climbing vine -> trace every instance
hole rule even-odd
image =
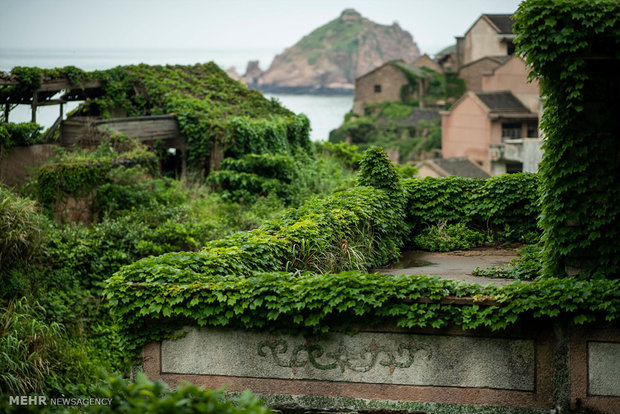
[[[620,189],[620,164],[617,156],[619,149],[618,144],[617,97],[620,92],[616,76],[620,70],[618,48],[620,41],[620,3],[614,0],[571,1],[564,0],[525,0],[515,14],[515,43],[532,70],[531,77],[538,78],[545,101],[541,127],[545,134],[544,156],[540,169],[543,179],[541,226],[544,230],[544,272],[548,275],[578,275],[582,277],[606,277],[617,278],[620,273]]]

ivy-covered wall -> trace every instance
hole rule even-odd
[[[616,278],[620,277],[620,172],[620,152],[618,107],[620,62],[620,2],[613,0],[572,1],[566,0],[525,0],[515,14],[515,44],[532,70],[531,76],[538,78],[545,101],[541,127],[545,135],[544,155],[540,169],[543,184],[541,225],[544,230],[544,271],[546,275],[559,275]]]

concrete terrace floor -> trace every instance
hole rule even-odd
[[[493,283],[498,286],[514,282],[513,279],[494,278],[473,276],[472,272],[476,267],[485,268],[509,263],[517,254],[515,249],[487,248],[478,248],[464,251],[445,252],[405,251],[399,261],[385,268],[374,269],[376,272],[387,275],[421,275],[438,276],[442,279],[457,280],[484,285]]]

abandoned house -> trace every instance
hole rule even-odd
[[[355,82],[355,91],[353,108],[353,112],[359,115],[364,115],[364,106],[371,103],[392,102],[404,102],[411,98],[416,99],[420,98],[428,87],[428,80],[429,74],[420,68],[410,65],[405,64],[403,60],[388,62],[369,72],[357,78]],[[415,87],[411,85],[410,77],[418,78]]]

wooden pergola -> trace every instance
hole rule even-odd
[[[43,106],[56,105],[60,105],[60,114],[58,122],[62,120],[63,114],[63,106],[66,102],[75,101],[82,101],[88,98],[100,97],[103,93],[101,80],[87,80],[78,85],[71,83],[67,78],[47,79],[42,80],[41,84],[36,90],[26,90],[20,87],[20,82],[16,79],[0,77],[0,103],[4,103],[4,121],[8,123],[10,110],[12,105],[26,104],[31,106],[32,116],[31,115],[32,122],[36,122],[36,112],[37,108]],[[64,92],[60,97],[54,98],[59,92]]]

